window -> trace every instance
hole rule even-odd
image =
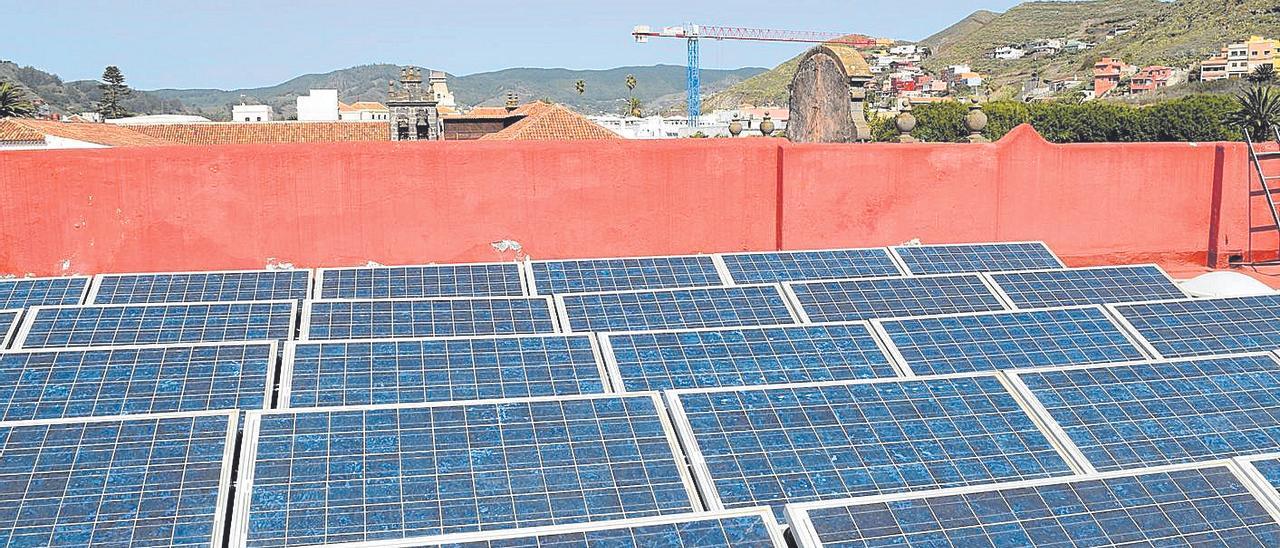
[[[249,122],[250,121],[250,117],[246,116],[244,120],[245,122]]]
[[[262,121],[262,119],[260,115],[256,120],[260,122]]]

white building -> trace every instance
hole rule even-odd
[[[686,117],[680,116],[664,117],[660,116],[638,117],[612,115],[588,116],[592,121],[627,139],[665,139],[686,138],[698,133],[710,137],[731,137],[729,125],[735,119],[742,123],[743,131],[739,137],[761,136],[759,126],[763,119],[764,114],[768,113],[775,124],[775,135],[786,130],[788,112],[786,108],[743,108],[731,110],[718,110],[701,115],[698,128],[690,128]]]
[[[242,104],[233,106],[232,120],[236,122],[270,122],[273,118],[273,113],[272,108],[268,105],[246,105]]]
[[[330,89],[331,90],[310,90],[308,96],[299,96],[296,101],[297,109],[297,120],[302,121],[339,121],[338,91]]]
[[[1013,60],[1020,59],[1025,56],[1026,52],[1021,48],[1013,46],[1005,46],[996,49],[991,56],[995,59],[1002,60]]]
[[[194,115],[160,114],[162,115],[144,115],[113,119],[100,120],[110,124],[127,125],[162,124],[183,123],[197,123],[212,122],[207,118],[202,116]]]
[[[453,94],[449,91],[446,80],[446,74],[442,71],[431,71],[429,78],[429,84],[433,93],[438,103],[437,108],[442,112],[456,112],[457,108],[456,102]]]
[[[383,103],[368,101],[362,101],[349,105],[339,102],[339,117],[341,121],[384,121],[388,120],[389,114],[389,110]]]
[[[918,54],[918,47],[915,45],[901,45],[890,48],[890,54],[900,56],[908,56]]]

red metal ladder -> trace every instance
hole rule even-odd
[[[1261,193],[1265,198],[1274,224],[1263,229],[1280,233],[1280,212],[1277,208],[1276,200],[1272,193],[1270,182],[1280,181],[1280,175],[1268,176],[1264,170],[1262,160],[1269,159],[1280,159],[1280,151],[1258,151],[1255,147],[1247,128],[1243,132],[1251,160],[1261,185]],[[1280,264],[1280,257],[1266,261],[1254,261],[1253,236],[1254,228],[1250,226],[1250,232],[1247,265]],[[1280,146],[1280,126],[1273,128],[1276,143]],[[1256,195],[1254,190],[1250,186],[1250,204],[1252,204],[1252,198]]]

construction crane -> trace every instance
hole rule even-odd
[[[701,109],[699,43],[701,39],[810,43],[831,43],[848,45],[857,48],[877,47],[885,42],[867,36],[811,31],[801,31],[698,25],[675,26],[654,30],[645,24],[633,27],[632,35],[638,43],[645,43],[650,38],[671,38],[686,39],[688,46],[687,81],[688,120],[691,128],[697,127]]]

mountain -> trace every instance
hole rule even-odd
[[[1189,66],[1217,53],[1226,42],[1246,39],[1251,35],[1260,35],[1272,38],[1280,37],[1280,2],[1273,0],[1182,0],[1162,5],[1160,9],[1149,12],[1131,32],[1102,45],[1098,52],[1120,57],[1134,64],[1166,64],[1172,66]]]
[[[42,100],[54,110],[65,113],[76,113],[95,110],[97,102],[101,99],[101,92],[98,88],[98,82],[85,80],[65,82],[57,76],[29,66],[20,66],[10,61],[0,61],[0,81],[15,82],[31,94]],[[156,113],[183,112],[185,107],[180,101],[163,98],[152,93],[134,90],[124,102],[125,109],[135,113]]]
[[[802,53],[765,72],[756,75],[726,89],[704,98],[702,110],[708,112],[720,109],[734,109],[743,104],[761,105],[787,105],[789,98],[789,85],[803,55]]]
[[[548,99],[587,113],[620,112],[629,96],[625,83],[626,74],[634,74],[638,82],[635,93],[647,110],[657,110],[683,100],[685,84],[685,67],[670,65],[622,67],[604,70],[587,70],[518,68],[461,76],[447,75],[447,83],[459,103],[470,106],[503,104],[507,91],[514,91],[524,101]],[[209,116],[226,117],[231,106],[243,99],[270,105],[285,118],[295,115],[295,97],[307,94],[310,89],[337,89],[343,101],[385,101],[388,83],[399,79],[400,66],[388,64],[358,66],[326,73],[301,76],[274,86],[232,90],[202,89],[160,89],[152,92],[157,96],[180,101],[190,109]],[[734,70],[702,70],[702,79],[707,89],[721,89],[763,72],[764,68],[743,68]],[[579,96],[574,85],[577,80],[585,80],[586,92]]]
[[[943,30],[936,33],[921,41],[921,44],[936,50],[943,50],[951,46],[956,42],[961,40],[984,27],[998,17],[999,13],[986,10],[979,10]]]

